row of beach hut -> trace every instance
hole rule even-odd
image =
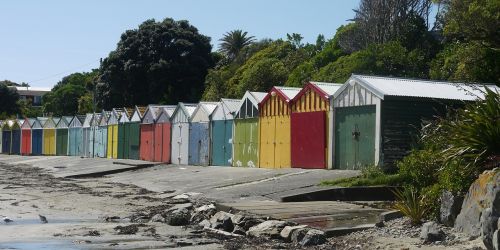
[[[357,75],[353,76],[344,84],[333,83],[309,82],[302,88],[281,87],[275,86],[268,93],[247,91],[242,99],[222,99],[218,102],[201,102],[197,104],[180,103],[176,105],[150,105],[146,107],[120,108],[80,116],[44,117],[0,121],[0,148],[2,153],[28,155],[62,155],[143,160],[184,165],[209,165],[243,167],[284,168],[289,167],[331,169],[357,169],[369,165],[392,166],[411,150],[413,139],[422,121],[445,113],[448,108],[462,106],[465,102],[484,97],[484,86],[467,84]],[[488,86],[499,91],[496,86]]]

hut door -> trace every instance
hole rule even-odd
[[[374,104],[369,106],[365,106],[338,108],[336,109],[335,124],[336,128],[335,135],[335,167],[342,169],[360,169],[374,164],[375,150],[375,108]]]
[[[328,138],[326,138],[326,112],[322,111],[316,112],[292,113],[291,118],[291,153],[292,167],[303,168],[315,168],[324,169],[326,166],[326,142]]]

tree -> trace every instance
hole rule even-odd
[[[56,90],[46,94],[42,97],[43,107],[43,111],[46,113],[51,113],[56,116],[69,115],[74,115],[78,114],[78,101],[81,96],[85,95],[86,91],[83,86],[71,84],[67,84],[60,87],[56,88]]]
[[[19,112],[18,99],[19,101],[19,95],[16,90],[12,89],[8,87],[4,84],[0,84],[0,116],[4,116],[2,118],[13,115]]]
[[[370,45],[367,49],[359,51],[349,55],[344,56],[320,69],[320,71],[312,77],[318,81],[335,82],[342,83],[346,81],[352,73],[389,76],[404,77],[425,78],[428,71],[428,62],[423,52],[417,49],[409,52],[403,45],[396,41],[379,45]]]
[[[204,80],[209,68],[214,67],[214,59],[211,52],[210,38],[198,33],[197,29],[186,21],[178,21],[168,18],[160,22],[149,20],[141,24],[138,29],[130,30],[123,33],[117,47],[101,64],[99,83],[97,87],[97,104],[103,108],[119,107],[157,103],[176,104],[181,101],[186,102],[198,102],[204,89]]]
[[[444,18],[445,20],[444,34],[450,39],[469,42],[472,41],[478,41],[484,46],[498,48],[500,44],[500,2],[497,0],[450,0],[445,3],[447,6],[447,11]]]
[[[354,20],[356,25],[351,27],[347,34],[341,38],[341,43],[345,51],[354,52],[363,49],[374,43],[381,44],[400,39],[403,35],[404,31],[412,21],[412,19],[418,18],[422,19],[427,30],[430,12],[431,12],[432,0],[361,0],[358,9],[355,10],[355,15]]]
[[[303,47],[305,45],[302,42],[303,36],[297,33],[288,34],[287,32],[287,38],[288,42],[290,42],[294,47],[299,48]]]
[[[79,98],[78,101],[78,113],[81,114],[92,113],[94,110],[93,102],[93,98],[92,94],[88,93]]]
[[[470,42],[469,43],[463,42],[450,43],[438,54],[431,64],[430,77],[434,79],[458,81],[495,83],[500,84],[500,61],[497,59],[500,58],[500,52],[483,46],[478,41]]]
[[[235,60],[240,54],[243,49],[248,46],[255,40],[253,36],[248,36],[248,33],[241,30],[234,30],[226,33],[219,41],[221,42],[219,46],[219,51],[226,55],[227,58],[231,61]]]

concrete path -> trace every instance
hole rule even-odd
[[[30,156],[8,155],[0,155],[0,162],[11,164],[26,164],[48,170],[52,174],[56,177],[71,178],[71,177],[99,175],[132,170],[142,167],[152,166],[154,163],[144,161],[134,160],[111,159],[99,158],[87,158],[63,156]]]
[[[374,223],[381,210],[340,202],[299,202],[279,203],[281,196],[326,189],[317,185],[323,180],[350,177],[358,175],[360,171],[332,170],[285,169],[271,169],[224,167],[209,167],[166,165],[157,165],[133,171],[128,171],[131,167],[149,163],[144,161],[58,156],[35,156],[31,157],[21,156],[0,155],[0,162],[12,164],[26,164],[45,169],[57,177],[70,177],[75,175],[103,173],[120,170],[125,172],[111,174],[101,177],[106,181],[119,183],[130,184],[157,192],[159,196],[170,196],[190,192],[217,202],[223,208],[235,210],[241,210],[274,218],[288,220],[324,229],[333,227],[356,226]]]
[[[376,223],[380,213],[385,212],[386,210],[370,208],[348,203],[331,201],[305,202],[285,202],[287,203],[272,201],[253,201],[249,202],[225,203],[218,204],[219,208],[226,211],[244,211],[272,218],[292,221],[300,224],[304,224],[325,230],[324,229],[349,227]]]

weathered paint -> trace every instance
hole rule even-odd
[[[34,155],[42,155],[43,141],[43,133],[42,120],[44,120],[44,118],[34,118],[34,121],[31,129],[32,131],[32,136],[31,145],[32,143],[31,154]]]
[[[171,127],[172,131],[171,136],[171,160],[172,164],[187,165],[189,161],[189,142],[191,121],[191,117],[196,108],[196,104],[191,104],[179,103],[176,108],[171,117]]]
[[[116,159],[118,158],[118,124],[111,124],[113,125],[108,125],[107,130],[107,158],[111,158]]]
[[[124,158],[127,159],[139,159],[139,154],[140,132],[140,126],[139,122],[132,122],[128,123],[125,123],[125,129],[124,133],[125,143]]]
[[[10,154],[20,154],[21,146],[21,131],[19,127],[20,126],[16,126],[18,127],[12,128],[12,141]]]
[[[55,128],[47,128],[43,130],[43,155],[55,155],[56,153],[56,133]]]
[[[290,118],[291,110],[290,101],[301,90],[297,88],[273,87],[260,104],[259,106],[260,118],[260,144],[259,155],[260,167],[265,168],[291,168],[290,147]]]
[[[49,117],[45,122],[43,125],[43,143],[42,154],[45,155],[55,155],[56,153],[56,129],[55,129],[57,122],[55,121],[59,121],[59,118],[57,118]]]
[[[60,128],[56,129],[56,155],[60,156],[64,156],[68,154],[68,129],[66,128]]]
[[[239,110],[240,106],[241,100],[237,99],[228,99],[222,98],[210,118],[211,122],[211,135],[210,158],[211,165],[222,166],[231,166],[233,162],[233,122],[235,113]]]
[[[96,149],[95,155],[96,157],[105,158],[106,158],[107,148],[107,126],[98,126],[96,130],[96,144],[95,151]]]
[[[123,111],[120,109],[114,109],[110,112],[110,116],[107,123],[107,154],[107,158],[111,158],[116,159],[118,158],[118,125]]]
[[[68,155],[73,156],[79,156],[83,155],[84,146],[83,141],[84,141],[83,130],[82,126],[86,116],[74,116],[69,125],[68,134]]]
[[[235,115],[233,134],[233,166],[238,167],[259,167],[259,118],[259,104],[267,95],[267,93],[261,92],[253,92],[247,91],[244,95],[240,103],[240,106]]]
[[[73,127],[69,128],[69,137],[68,150],[68,154],[71,156],[79,156],[83,154],[83,131],[82,127]]]
[[[93,122],[94,114],[90,113],[86,114],[86,115],[82,125],[82,154],[80,154],[84,157],[91,157],[92,155],[90,151],[91,145],[91,134],[92,136],[91,130],[91,126]]]
[[[31,125],[34,122],[29,120],[31,119],[26,119],[21,127],[21,155],[29,155],[31,154],[32,146],[32,134]]]
[[[317,111],[315,112],[304,112],[292,113],[291,118],[291,155],[292,167],[299,168],[313,168],[322,169],[326,168],[327,160],[327,131],[326,127],[327,121],[326,116],[326,112],[322,111]]]
[[[341,169],[360,169],[367,166],[373,166],[375,163],[375,119],[376,105],[370,105],[368,106],[359,106],[336,108],[335,115],[335,167]]]
[[[140,158],[141,160],[152,161],[154,158],[154,124],[140,124]]]
[[[32,129],[32,145],[31,154],[34,155],[42,155],[43,141],[43,129]]]
[[[214,120],[211,125],[212,131],[212,147],[211,145],[212,153],[212,165],[219,166],[230,166],[232,162],[232,138],[233,120]]]
[[[10,129],[8,128],[3,128],[2,131],[2,153],[6,154],[10,154],[11,144],[12,134]]]
[[[291,159],[292,167],[301,168],[315,168],[319,169],[332,168],[332,163],[331,159],[333,154],[333,126],[330,126],[330,115],[333,108],[331,105],[334,94],[343,84],[312,82],[308,82],[291,102],[292,109],[291,122]]]
[[[235,119],[234,122],[234,155],[233,153],[234,161],[233,166],[240,167],[258,167],[259,144],[258,143],[259,127],[259,123],[258,118],[248,118],[244,119]]]
[[[191,124],[189,139],[189,159],[188,161],[189,165],[198,165],[205,166],[209,165],[209,124],[207,123],[196,122]]]
[[[164,123],[158,123],[154,125],[154,136],[155,140],[154,141],[155,145],[154,162],[160,162],[171,163],[171,158],[170,153],[171,149],[170,145],[171,141],[171,124],[168,122]]]
[[[68,150],[69,132],[68,128],[72,118],[73,117],[63,116],[56,125],[56,155],[61,156],[69,155],[68,154]]]
[[[188,161],[190,165],[200,165],[205,166],[210,165],[210,142],[211,138],[210,131],[210,119],[212,114],[215,110],[218,103],[214,102],[200,102],[193,113],[191,119],[191,123],[189,139],[189,159]]]
[[[124,109],[116,110],[116,112],[121,112],[117,130],[117,158],[120,159],[126,159],[128,156],[128,152],[126,158],[125,152],[128,151],[128,140],[125,136],[125,123],[131,122],[130,121],[130,119],[134,110],[131,108],[122,108]]]

